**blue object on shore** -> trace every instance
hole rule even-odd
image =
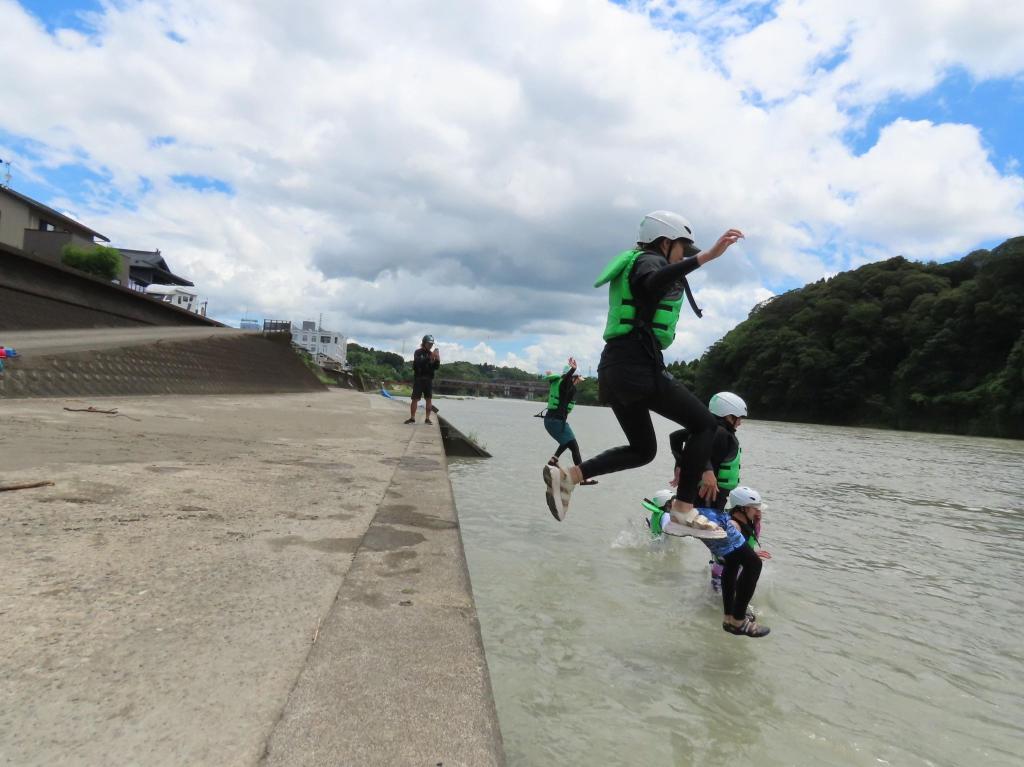
[[[392,395],[383,388],[381,388],[380,392],[382,396],[383,396],[390,399],[395,399],[393,395]]]

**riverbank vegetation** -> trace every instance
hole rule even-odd
[[[898,256],[781,294],[753,308],[748,318],[711,347],[698,362],[674,367],[678,377],[692,374],[696,393],[705,400],[718,390],[732,390],[744,397],[754,418],[879,427],[1019,438],[1024,437],[1024,237],[1017,237],[991,250],[978,250],[957,261],[942,264],[913,262]]]
[[[947,263],[922,263],[898,257],[867,265],[779,295],[754,307],[747,318],[716,343],[698,360],[671,363],[668,370],[705,402],[717,391],[728,390],[741,394],[755,418],[841,425],[855,425],[1024,439],[1024,236]],[[412,381],[411,364],[398,355],[348,344],[349,362],[369,380]],[[540,376],[519,369],[458,361],[441,365],[436,377],[470,381],[537,380]],[[578,404],[598,404],[597,377],[583,380],[576,395]]]

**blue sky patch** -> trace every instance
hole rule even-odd
[[[171,176],[171,180],[176,184],[194,189],[201,192],[212,192],[230,195],[234,195],[234,189],[229,183],[217,178],[199,175],[187,174],[178,174]]]
[[[87,34],[92,34],[95,30],[89,19],[90,14],[98,14],[102,12],[102,4],[97,0],[21,0],[21,6],[42,22],[47,30],[51,34],[58,29],[72,29]]]
[[[847,142],[858,155],[866,152],[876,143],[882,129],[899,118],[911,120],[928,120],[934,123],[970,124],[980,128],[983,140],[990,150],[992,163],[1002,173],[1020,173],[1024,154],[1024,129],[1021,124],[1021,115],[1024,111],[1024,79],[1001,79],[976,82],[964,70],[955,70],[938,87],[914,98],[894,98],[875,105],[864,128],[846,137]]]

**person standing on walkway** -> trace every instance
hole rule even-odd
[[[434,337],[428,334],[422,337],[421,346],[415,350],[413,361],[413,384],[410,408],[410,417],[403,423],[410,424],[415,424],[416,412],[420,398],[425,397],[425,424],[433,425],[431,418],[432,410],[432,386],[434,374],[440,365],[439,351],[434,348]]]
[[[558,443],[558,447],[547,463],[551,466],[557,466],[559,457],[566,449],[570,450],[575,465],[582,462],[581,452],[573,431],[567,421],[569,414],[575,405],[576,387],[583,378],[578,372],[578,367],[574,358],[568,357],[568,363],[560,375],[549,375],[547,379],[550,385],[546,411],[544,417],[544,426],[549,435]],[[587,480],[580,484],[597,484],[597,480]]]
[[[595,287],[609,284],[609,311],[604,336],[606,343],[598,368],[600,400],[610,405],[629,443],[606,451],[567,470],[545,465],[543,471],[548,509],[559,522],[565,518],[573,488],[587,479],[644,465],[655,459],[657,442],[650,412],[655,412],[688,429],[690,435],[683,450],[680,477],[665,533],[703,538],[724,538],[725,531],[694,509],[695,495],[708,460],[717,423],[710,411],[666,370],[662,352],[672,344],[684,297],[699,318],[700,314],[685,278],[687,274],[721,255],[744,235],[737,229],[728,229],[711,248],[701,251],[695,244],[694,228],[682,215],[666,211],[655,211],[642,218],[635,247],[616,256],[597,280]]]

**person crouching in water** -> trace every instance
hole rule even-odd
[[[770,631],[769,627],[758,624],[748,609],[762,571],[762,559],[748,543],[740,525],[756,526],[760,521],[761,496],[757,491],[745,486],[738,486],[729,493],[730,513],[708,508],[701,508],[706,517],[720,525],[727,532],[724,539],[701,539],[711,552],[724,562],[721,583],[724,614],[722,628],[728,633],[755,638],[766,636]],[[672,491],[664,490],[642,505],[652,513],[648,523],[653,534],[660,534],[664,524],[668,522]],[[651,510],[663,498],[668,498],[659,511]]]
[[[713,508],[720,511],[724,510],[729,493],[739,485],[742,450],[736,433],[747,414],[747,406],[742,398],[732,392],[719,392],[710,399],[708,408],[717,422],[708,463],[702,475],[697,492],[699,506]],[[676,487],[680,476],[683,453],[690,432],[684,428],[670,434],[670,446],[676,461],[675,475],[670,485]],[[723,564],[714,557],[711,561],[712,585],[715,591],[719,590]]]
[[[735,506],[730,509],[730,515],[734,523],[738,525],[747,545],[753,550],[759,559],[763,560],[772,559],[771,553],[761,548],[760,540],[761,530],[761,506]],[[714,591],[719,592],[722,587],[722,579],[725,568],[725,562],[722,558],[713,555],[710,563],[711,567],[711,583]],[[747,616],[753,618],[752,614],[748,611]]]
[[[569,414],[575,406],[576,387],[584,379],[578,372],[578,367],[574,358],[568,357],[568,363],[562,373],[547,376],[550,386],[547,407],[544,417],[544,426],[549,435],[558,443],[558,447],[548,462],[548,466],[558,466],[558,459],[566,449],[570,450],[574,465],[582,462],[580,449],[572,429],[567,422]],[[580,484],[589,485],[597,484],[597,480],[586,480]]]

